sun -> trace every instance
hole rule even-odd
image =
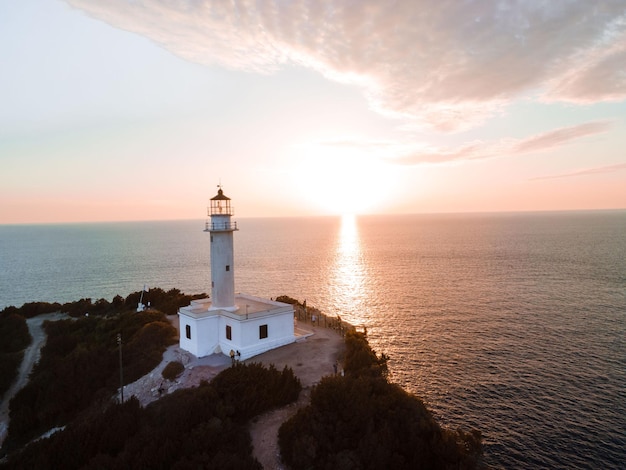
[[[318,210],[328,215],[361,214],[369,213],[384,203],[388,197],[392,182],[389,172],[388,164],[376,157],[358,152],[354,149],[315,146],[315,151],[307,151],[302,157],[297,169],[297,182],[298,190],[308,202]]]

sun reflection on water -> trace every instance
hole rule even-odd
[[[355,324],[361,324],[363,320],[363,313],[366,307],[367,299],[367,271],[360,240],[357,217],[353,215],[344,215],[341,219],[341,224],[337,240],[337,246],[331,272],[329,285],[332,301],[338,315]]]
[[[357,223],[356,216],[352,214],[342,216],[338,247],[338,254],[343,257],[350,258],[360,254],[360,243]]]

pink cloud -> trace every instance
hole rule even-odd
[[[603,33],[594,44],[575,53],[568,59],[569,63],[563,68],[563,72],[559,74],[552,80],[548,81],[548,91],[545,96],[545,100],[552,101],[559,100],[585,104],[602,101],[618,101],[624,99],[624,92],[626,85],[626,18],[622,15],[608,23]]]
[[[312,68],[333,79],[360,84],[375,109],[443,130],[452,131],[476,125],[498,113],[510,101],[532,92],[548,99],[574,103],[626,99],[626,4],[617,1],[519,2],[510,3],[497,1],[463,2],[455,0],[382,2],[378,0],[351,2],[289,1],[269,0],[226,2],[220,0],[178,1],[154,0],[149,2],[66,0],[71,4],[114,26],[144,35],[185,59],[206,64],[217,64],[231,68],[269,73],[289,62]]]
[[[606,121],[595,121],[574,126],[566,127],[538,134],[520,140],[508,139],[491,142],[473,142],[454,148],[442,148],[412,152],[390,160],[398,164],[411,165],[430,163],[443,163],[486,159],[524,154],[543,151],[568,144],[585,137],[605,132],[609,130],[611,123]]]
[[[612,165],[585,169],[570,172],[545,176],[539,176],[530,179],[533,180],[537,180],[550,179],[561,178],[590,175],[597,174],[610,173],[618,171],[626,170],[626,163]]]
[[[511,146],[510,152],[519,154],[546,150],[550,148],[560,146],[581,138],[595,134],[606,132],[610,126],[609,121],[595,121],[574,126],[566,127],[535,135],[517,142]]]

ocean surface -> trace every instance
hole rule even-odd
[[[240,230],[235,233],[235,263],[236,291],[268,297],[286,294],[367,329],[371,345],[378,351],[391,355],[392,380],[424,399],[444,426],[480,429],[484,438],[486,463],[506,469],[626,469],[626,211],[593,212],[388,216],[252,219],[237,219]],[[210,292],[209,243],[203,221],[190,221],[0,226],[0,308],[30,301],[73,301],[84,297],[112,299],[116,293],[124,296],[147,285],[193,293]]]

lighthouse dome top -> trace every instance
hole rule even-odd
[[[224,195],[222,188],[220,187],[218,190],[218,194],[212,198],[211,199],[212,201],[217,200],[230,200],[230,198]]]

